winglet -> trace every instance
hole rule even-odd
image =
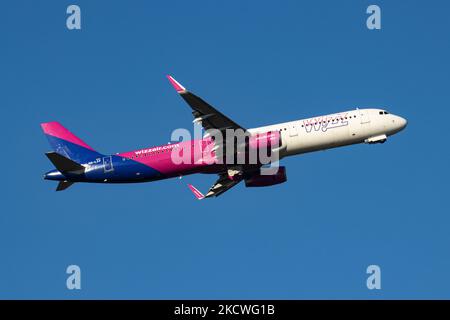
[[[204,195],[191,184],[188,184],[188,186],[193,193],[196,197],[198,200],[202,200],[204,197]]]
[[[168,78],[170,82],[178,93],[181,93],[186,91],[186,89],[178,82],[171,76],[169,75],[167,75],[167,79]]]

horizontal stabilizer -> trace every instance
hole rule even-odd
[[[68,181],[60,181],[57,187],[56,191],[62,191],[70,187],[74,182]]]
[[[80,174],[84,172],[85,168],[80,164],[61,155],[61,154],[54,152],[47,152],[46,155],[56,168],[56,169],[62,173],[70,172],[71,173],[76,174]]]

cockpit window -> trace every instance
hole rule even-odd
[[[379,111],[379,114],[382,115],[383,115],[383,111]]]
[[[384,114],[387,114],[385,115],[390,114],[386,111],[384,111]]]
[[[390,114],[386,111],[379,111],[380,116],[381,115],[386,114],[384,115]]]

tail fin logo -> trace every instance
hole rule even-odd
[[[41,126],[53,150],[57,153],[65,157],[78,163],[86,163],[95,159],[103,155],[99,153],[59,123],[57,122],[49,122],[47,123],[42,123]]]

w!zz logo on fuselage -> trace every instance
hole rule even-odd
[[[338,114],[326,116],[322,116],[305,120],[303,120],[303,126],[308,134],[314,129],[314,131],[321,131],[325,132],[329,129],[331,129],[348,125],[348,113],[341,113],[343,114]]]

